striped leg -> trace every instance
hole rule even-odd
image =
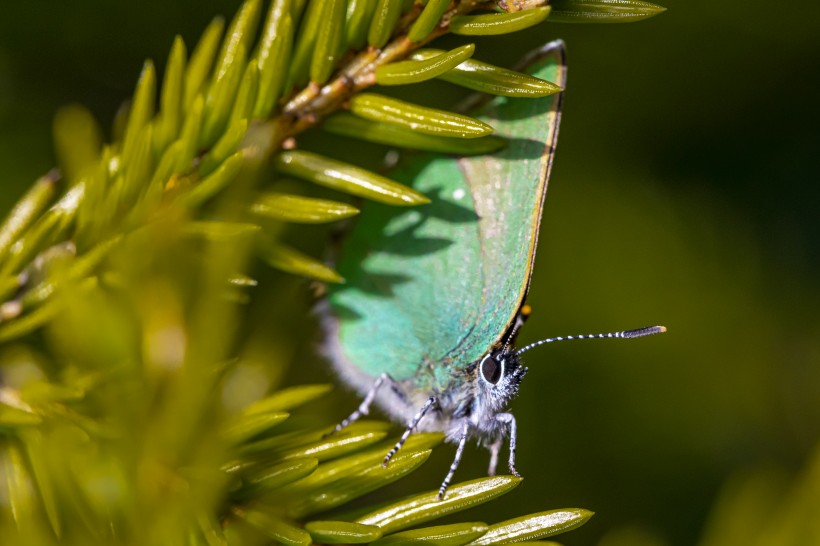
[[[389,462],[395,454],[399,451],[425,414],[437,401],[436,397],[431,396],[409,422],[402,436],[395,446],[390,450],[383,461],[382,466],[386,467]]]
[[[508,462],[510,473],[517,477],[521,477],[515,467],[515,459],[517,436],[517,429],[515,417],[510,413],[502,413],[496,415],[496,419],[501,422],[506,424],[509,428],[509,432],[510,440],[509,444],[510,448],[509,462]]]
[[[380,387],[386,382],[390,385],[392,389],[400,397],[406,400],[406,396],[389,374],[384,373],[378,377],[357,409],[336,426],[334,430],[325,435],[326,436],[339,432],[363,416],[369,414],[370,407]]]
[[[500,450],[502,446],[502,438],[500,438],[489,446],[490,456],[490,461],[488,469],[488,476],[495,476],[496,472],[497,466]]]
[[[447,475],[441,485],[439,490],[438,499],[442,500],[458,466],[459,466],[468,437],[469,429],[469,422],[465,419],[455,456]]]

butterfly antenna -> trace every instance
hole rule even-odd
[[[663,326],[652,326],[637,329],[610,333],[590,334],[586,334],[558,337],[546,339],[528,345],[516,351],[516,355],[520,355],[525,352],[536,347],[549,343],[567,340],[590,339],[617,338],[625,338],[625,339],[642,337],[666,332],[668,330]]]
[[[503,348],[504,353],[508,352],[510,348],[517,336],[519,331],[532,312],[531,306],[524,304],[519,310],[516,316],[515,323],[507,336]]]

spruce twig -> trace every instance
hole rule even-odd
[[[281,173],[395,207],[427,203],[425,196],[386,177],[303,148],[298,138],[305,130],[321,125],[330,132],[392,145],[459,154],[489,154],[504,144],[487,125],[464,115],[414,106],[364,91],[377,84],[402,85],[436,77],[470,88],[508,96],[543,96],[561,91],[556,85],[472,59],[476,49],[470,43],[446,53],[423,47],[444,34],[499,34],[539,23],[551,13],[569,21],[641,18],[659,12],[657,6],[635,0],[584,0],[503,2],[429,0],[408,5],[392,0],[353,0],[346,14],[340,0],[272,0],[257,44],[255,28],[263,10],[260,0],[248,0],[228,27],[216,18],[191,53],[179,37],[174,41],[162,82],[148,60],[143,67],[127,117],[120,120],[114,141],[101,146],[95,120],[79,106],[57,117],[56,139],[62,170],[53,170],[34,184],[0,226],[0,342],[4,342],[0,390],[0,480],[8,494],[0,496],[0,535],[27,544],[96,543],[252,544],[272,539],[291,544],[449,539],[452,544],[502,543],[549,536],[582,525],[593,514],[573,507],[489,525],[478,522],[406,530],[510,492],[521,479],[503,475],[454,485],[444,503],[432,491],[346,518],[325,515],[420,468],[442,438],[437,434],[414,434],[387,470],[380,465],[385,451],[396,442],[385,423],[361,422],[327,439],[328,428],[300,424],[298,407],[327,393],[325,385],[283,389],[253,403],[230,395],[230,383],[245,363],[234,354],[237,307],[255,281],[243,273],[252,254],[274,267],[328,282],[344,281],[332,268],[280,242],[263,220],[310,223],[327,222],[355,215],[359,209],[345,203],[295,196],[279,191],[253,192],[262,165],[267,162]],[[21,342],[43,328],[49,343],[35,350]],[[426,118],[425,124],[407,123],[411,116]]]

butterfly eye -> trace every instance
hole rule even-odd
[[[481,366],[481,370],[482,378],[489,383],[494,385],[498,383],[504,371],[504,362],[502,359],[500,362],[491,355],[487,355],[482,361]]]

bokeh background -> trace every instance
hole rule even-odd
[[[820,270],[820,130],[820,6],[748,1],[667,0],[668,13],[638,24],[602,26],[546,24],[479,49],[476,57],[509,66],[526,50],[559,36],[568,43],[570,71],[559,150],[549,190],[530,301],[536,312],[522,335],[522,343],[549,336],[666,324],[668,335],[628,342],[582,342],[551,346],[528,354],[529,374],[514,408],[520,425],[520,469],[527,478],[521,488],[473,515],[491,522],[534,510],[580,506],[598,514],[583,528],[560,538],[565,544],[652,545],[788,543],[785,537],[805,537],[794,544],[820,543],[817,525],[808,513],[820,503],[817,450],[820,433],[820,333],[818,277]],[[145,1],[137,3],[32,0],[4,4],[0,25],[0,209],[4,212],[32,181],[55,164],[50,124],[57,109],[74,101],[87,106],[107,128],[131,90],[146,56],[163,65],[175,33],[192,45],[214,14],[233,15],[238,0]],[[281,350],[266,372],[268,383],[334,380],[315,350],[320,338],[312,318],[309,284],[259,269],[262,282],[249,322],[255,331],[277,337]],[[393,494],[437,486],[453,453],[441,448],[414,481],[392,485]],[[341,389],[332,397],[308,410],[324,420],[338,419],[355,401]],[[470,447],[459,478],[480,477],[486,468],[486,454]],[[307,234],[313,252],[321,252],[326,234],[318,229]],[[445,84],[423,100],[440,100]]]

